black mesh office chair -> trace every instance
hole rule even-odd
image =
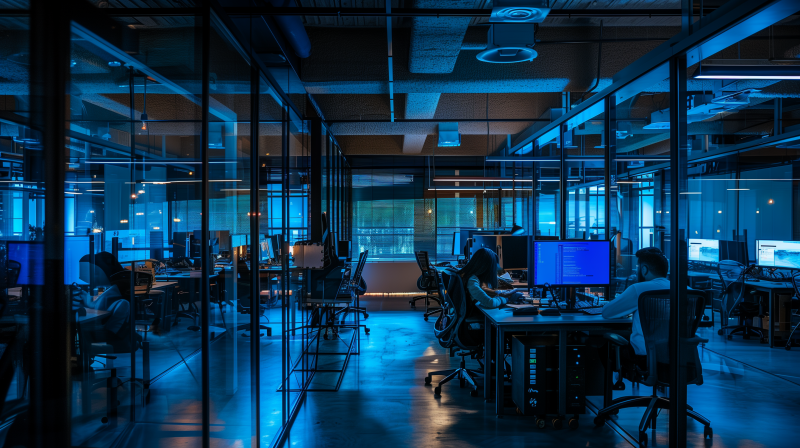
[[[638,310],[647,352],[646,371],[636,366],[624,370],[620,365],[619,347],[628,345],[628,341],[620,335],[607,332],[606,337],[615,347],[617,358],[617,370],[630,381],[654,388],[651,396],[635,396],[623,397],[613,400],[611,405],[599,411],[594,421],[597,426],[604,424],[611,414],[615,414],[621,409],[644,406],[646,410],[639,425],[639,446],[646,446],[648,438],[645,431],[649,427],[655,430],[658,412],[663,409],[669,409],[670,405],[668,398],[656,396],[657,387],[669,387],[669,373],[671,361],[669,348],[670,316],[670,290],[654,290],[640,294],[638,300]],[[701,385],[703,381],[702,367],[697,349],[698,344],[709,341],[695,335],[704,312],[705,304],[702,294],[689,294],[686,300],[686,321],[689,337],[681,338],[681,351],[691,352],[691,360],[687,364],[687,384]],[[687,415],[704,425],[704,437],[713,438],[713,432],[709,420],[699,414],[687,405]]]
[[[361,253],[355,266],[350,273],[350,278],[348,282],[349,289],[357,296],[363,295],[367,290],[367,286],[362,276],[363,272],[368,256],[368,250]],[[355,306],[349,306],[349,305],[336,312],[337,317],[338,316],[342,315],[343,317],[351,313],[360,313],[366,320],[369,316],[369,315],[365,307]],[[370,333],[368,329],[366,333]]]
[[[444,274],[437,272],[437,288],[443,301],[442,310],[434,326],[434,332],[441,346],[455,352],[454,354],[461,357],[460,368],[429,372],[425,379],[425,385],[430,386],[434,375],[441,375],[445,376],[434,389],[434,396],[441,396],[441,386],[457,378],[462,389],[468,382],[471,388],[471,397],[479,396],[475,380],[476,376],[483,375],[483,371],[466,368],[466,356],[480,361],[482,350],[481,338],[483,327],[483,320],[469,320],[469,302],[460,277],[454,270]]]
[[[727,333],[727,339],[731,340],[734,334],[741,333],[744,339],[750,339],[752,335],[759,337],[761,343],[767,343],[765,331],[752,325],[753,318],[765,316],[764,309],[761,304],[761,299],[754,302],[744,300],[745,273],[746,267],[738,262],[730,260],[723,260],[718,263],[717,267],[719,277],[723,287],[723,292],[721,297],[723,304],[722,308],[723,312],[722,326],[718,331],[719,336]],[[738,317],[738,325],[725,325],[730,317]]]
[[[416,309],[416,302],[420,300],[425,300],[426,307],[426,311],[423,319],[427,321],[430,316],[440,313],[442,304],[441,299],[438,295],[438,283],[436,270],[431,266],[427,251],[417,251],[415,254],[416,260],[421,271],[421,275],[417,281],[417,286],[420,291],[424,291],[426,295],[416,296],[409,301],[412,309]],[[430,300],[434,300],[439,306],[435,308],[429,308]]]
[[[793,275],[791,280],[794,288],[795,293],[792,299],[792,309],[796,310],[800,309],[800,273],[796,273],[798,274]],[[792,328],[792,329],[787,339],[787,342],[785,346],[786,350],[790,350],[794,346],[800,346],[800,344],[794,340],[796,334],[800,338],[800,332],[798,332],[798,327],[800,327],[800,322]],[[791,316],[790,318],[790,325],[791,323]]]

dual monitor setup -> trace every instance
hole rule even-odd
[[[610,276],[612,255],[610,242],[603,240],[556,240],[526,235],[513,235],[499,231],[470,231],[454,232],[454,247],[461,247],[460,241],[472,240],[462,245],[472,253],[479,248],[489,248],[498,255],[500,266],[507,271],[529,271],[529,286],[543,286],[600,287],[609,285],[611,280]]]
[[[745,265],[750,264],[746,242],[740,241],[712,240],[708,239],[689,239],[688,261],[716,263],[726,260],[733,260]],[[756,240],[756,265],[762,267],[793,269],[800,269],[800,242],[796,241]]]

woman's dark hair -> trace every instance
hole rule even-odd
[[[479,248],[473,255],[468,263],[458,272],[465,284],[469,279],[473,275],[477,277],[481,283],[484,283],[493,289],[497,289],[498,256],[492,250],[485,248]]]
[[[649,247],[638,250],[635,255],[638,259],[639,264],[646,264],[653,273],[661,277],[666,277],[669,270],[669,262],[661,250],[655,247]]]

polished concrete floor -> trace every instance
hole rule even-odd
[[[624,410],[607,425],[597,428],[591,423],[595,413],[588,410],[577,430],[536,429],[530,417],[510,415],[498,419],[494,414],[494,403],[471,397],[467,389],[460,389],[457,382],[444,385],[441,399],[434,397],[432,388],[424,386],[423,379],[427,372],[456,366],[459,358],[449,358],[433,336],[432,322],[422,321],[422,306],[416,311],[408,310],[407,299],[366,300],[372,312],[367,322],[373,331],[365,338],[361,355],[353,359],[340,391],[335,393],[309,393],[290,432],[286,447],[304,446],[323,447],[359,446],[402,447],[408,446],[499,447],[534,446],[571,447],[630,446],[636,439],[643,408]],[[728,341],[709,328],[701,333],[712,340],[701,351],[705,382],[702,386],[689,386],[688,401],[697,411],[711,420],[714,431],[714,440],[703,439],[703,426],[691,420],[688,425],[687,447],[797,447],[795,430],[800,411],[800,350],[770,349],[756,340],[745,341],[740,338]],[[650,446],[667,446],[668,414],[665,410],[659,417],[656,431],[649,431]],[[615,396],[651,394],[652,389],[627,385],[625,391],[615,392]],[[601,404],[601,397],[591,397],[592,402]],[[513,407],[506,410],[513,415]]]
[[[471,397],[468,390],[460,389],[457,382],[445,385],[440,399],[422,382],[428,371],[456,367],[460,358],[449,358],[433,336],[432,323],[422,320],[423,303],[414,311],[408,309],[408,297],[365,297],[362,303],[370,310],[370,335],[362,335],[361,355],[352,357],[339,392],[309,392],[288,435],[285,447],[403,447],[407,446],[482,447],[550,446],[615,447],[632,446],[643,409],[624,410],[606,426],[594,427],[592,405],[577,430],[536,429],[530,417],[514,415],[512,407],[502,419],[494,416],[494,403]],[[736,338],[729,342],[709,328],[700,333],[712,340],[701,352],[706,383],[689,388],[689,403],[712,421],[714,440],[703,440],[701,426],[689,421],[687,447],[795,447],[794,423],[800,420],[800,348],[790,351]],[[116,440],[120,447],[200,447],[200,356],[187,359],[152,385],[150,401],[144,406],[135,405],[137,423],[130,432],[118,439],[130,413],[130,385],[120,388],[121,414],[117,430],[98,422],[104,402],[100,402],[89,416],[73,415],[74,446],[109,447]],[[226,335],[211,345],[212,377],[212,447],[219,448],[250,446],[251,389],[249,383],[249,340],[239,333]],[[260,338],[262,375],[260,446],[268,446],[276,436],[284,416],[281,409],[281,394],[275,391],[280,379],[280,346],[278,314],[272,310],[273,337]],[[660,415],[656,431],[650,432],[651,446],[667,446],[668,414]],[[336,386],[337,373],[317,374],[310,385],[316,389]],[[319,359],[320,368],[337,368],[343,362],[340,356],[324,356]],[[231,389],[231,354],[234,344],[238,350],[235,389]],[[345,343],[337,339],[322,342],[323,351],[342,351]],[[632,389],[628,384],[626,390],[614,395],[649,394],[648,388]],[[591,397],[592,402],[599,404],[600,397]],[[348,339],[349,333],[344,331],[341,338]],[[291,349],[298,354],[299,343]]]

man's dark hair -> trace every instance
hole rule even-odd
[[[655,247],[649,247],[638,250],[635,254],[638,260],[639,264],[646,264],[653,273],[661,277],[666,277],[669,269],[669,262],[660,249]]]

